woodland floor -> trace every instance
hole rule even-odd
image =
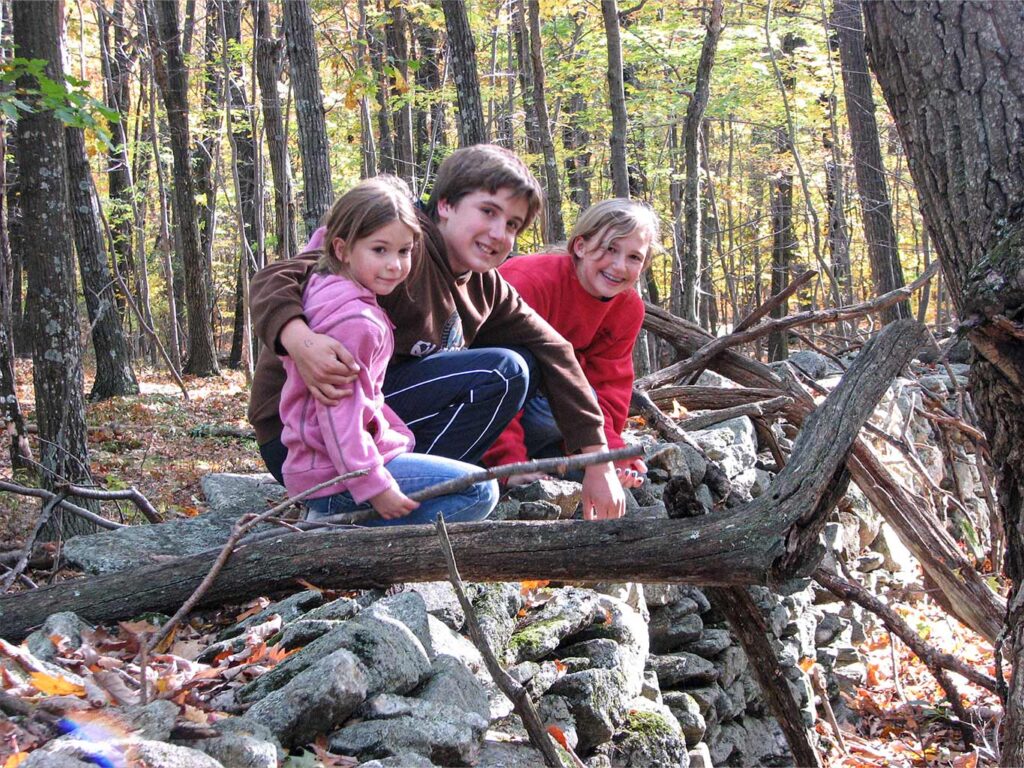
[[[90,459],[96,481],[110,489],[137,487],[165,516],[201,514],[205,508],[199,481],[208,472],[264,472],[254,440],[235,437],[196,437],[192,431],[209,426],[248,427],[245,418],[248,389],[243,374],[227,370],[217,379],[186,379],[191,399],[186,402],[171,377],[144,370],[139,372],[141,395],[88,406]],[[829,766],[954,766],[962,768],[991,764],[976,751],[964,752],[957,731],[946,724],[942,696],[926,668],[899,642],[892,650],[888,633],[880,625],[859,648],[867,658],[867,685],[846,702],[862,716],[858,730],[844,726],[849,756],[833,747],[825,760]],[[994,676],[992,648],[952,619],[918,590],[910,590],[896,609],[929,642]],[[0,551],[17,548],[30,530],[39,507],[37,501],[0,492]],[[969,710],[987,714],[986,721],[1000,709],[997,699],[953,674]],[[29,423],[34,423],[30,362],[18,361],[19,400]],[[205,631],[193,625],[192,647],[205,646]],[[6,447],[0,454],[0,475],[11,477]],[[818,729],[829,742],[835,741],[827,724],[819,719]],[[122,508],[125,523],[137,520],[132,506]],[[37,583],[45,583],[47,574],[30,573]],[[242,613],[247,607],[227,607],[226,614]],[[4,760],[5,748],[0,743],[0,761]],[[991,725],[984,735],[994,738]]]

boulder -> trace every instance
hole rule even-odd
[[[81,633],[85,630],[92,629],[91,625],[85,622],[73,612],[59,612],[49,616],[40,628],[26,637],[24,642],[30,652],[37,658],[47,662],[53,661],[57,654],[57,647],[51,639],[54,635],[64,638],[66,646],[72,649],[80,648],[82,641]]]
[[[611,738],[624,719],[626,711],[626,704],[632,697],[627,695],[625,682],[621,671],[595,668],[564,675],[551,686],[545,696],[559,696],[564,698],[575,723],[579,742],[579,750],[585,753]]]
[[[573,517],[580,502],[582,487],[580,483],[566,480],[548,479],[535,481],[525,485],[515,486],[508,488],[508,496],[521,503],[526,502],[543,502],[553,504],[559,508],[559,518],[568,519]]]
[[[637,768],[688,768],[689,764],[685,739],[675,718],[668,708],[642,698],[629,703],[629,711],[622,728],[615,736],[608,752],[612,765],[625,765]]]
[[[220,735],[191,742],[193,747],[211,756],[228,768],[276,768],[284,758],[279,742],[269,728],[248,717],[233,717],[215,721],[211,727]]]
[[[552,598],[526,619],[526,625],[512,635],[508,642],[507,655],[514,663],[526,660],[539,660],[552,653],[565,638],[575,634],[592,623],[598,614],[599,609],[598,596],[590,590],[571,587],[557,590]]]
[[[648,656],[648,666],[656,672],[663,689],[674,688],[685,688],[706,685],[717,681],[721,674],[714,664],[694,654],[681,651],[669,654]]]
[[[486,690],[469,669],[457,659],[450,656],[440,655],[435,658],[426,680],[417,691],[417,697],[424,701],[454,706],[466,712],[474,714],[486,723],[490,718],[490,707]]]
[[[461,630],[465,621],[465,616],[454,589],[449,581],[436,581],[410,584],[405,586],[405,590],[419,594],[423,601],[427,613],[438,619],[455,631]]]
[[[675,717],[685,738],[686,744],[691,749],[703,740],[706,729],[706,722],[696,699],[688,693],[683,691],[665,691],[663,695],[664,703]]]

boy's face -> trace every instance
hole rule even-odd
[[[453,205],[442,199],[437,206],[438,226],[445,241],[449,263],[455,275],[471,271],[482,273],[498,267],[510,254],[517,234],[525,222],[529,207],[526,199],[505,188],[493,192],[478,190],[466,195]]]

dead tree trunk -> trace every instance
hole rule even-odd
[[[792,175],[784,171],[770,181],[771,222],[772,226],[772,265],[771,294],[776,295],[783,291],[790,282],[790,264],[793,251],[796,245],[792,225],[792,208],[793,186]],[[788,358],[788,333],[784,330],[770,334],[768,341],[768,359],[773,362]],[[774,319],[784,317],[788,314],[788,302],[784,301],[772,308],[771,315]]]
[[[626,111],[623,76],[623,66],[617,0],[600,0],[607,42],[608,56],[608,72],[609,100],[612,117],[612,126],[609,139],[610,145],[610,161],[613,192],[615,196],[626,198],[630,196],[629,174],[626,152],[626,137],[628,129],[628,119]]]
[[[451,525],[450,534],[462,576],[472,580],[497,581],[532,579],[666,582],[732,586],[774,583],[813,571],[819,558],[817,540],[828,514],[846,490],[846,456],[860,429],[891,381],[924,339],[924,328],[910,320],[890,326],[864,350],[826,401],[808,417],[794,445],[790,461],[764,495],[745,505],[696,518],[654,521],[643,520],[475,523]],[[379,587],[398,582],[442,579],[447,570],[431,526],[410,526],[398,528],[314,532],[276,537],[247,545],[232,557],[203,602],[216,604],[291,588],[297,576],[329,588]],[[69,582],[21,594],[0,597],[0,624],[9,638],[20,638],[43,621],[57,604],[91,621],[102,621],[150,610],[169,610],[181,604],[200,582],[218,554],[213,552],[120,573]]]
[[[561,196],[558,167],[546,102],[545,85],[545,73],[542,52],[540,13],[539,0],[528,0],[528,22],[533,79],[533,106],[539,142],[543,157],[545,188],[544,242],[553,243],[565,240],[566,236],[561,210]]]

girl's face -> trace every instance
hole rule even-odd
[[[390,294],[409,274],[415,239],[413,230],[399,220],[395,220],[366,236],[347,244],[342,238],[335,238],[332,244],[332,253],[343,264],[345,276],[379,296]]]
[[[605,244],[602,230],[587,238],[579,237],[571,245],[572,253],[576,258],[576,272],[582,287],[593,297],[608,299],[633,288],[644,268],[651,245],[651,232],[643,227],[637,227],[631,232]]]

